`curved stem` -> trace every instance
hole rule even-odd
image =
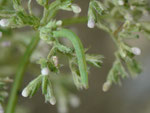
[[[25,54],[24,54],[18,67],[18,70],[16,74],[16,79],[15,77],[14,83],[12,87],[11,93],[9,98],[7,107],[6,108],[5,113],[14,113],[18,97],[17,94],[21,85],[21,84],[23,77],[25,71],[29,62],[30,56],[31,56],[39,41],[39,36],[35,37],[33,37],[25,52]]]

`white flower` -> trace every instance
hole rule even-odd
[[[102,91],[103,90],[105,92],[107,92],[110,88],[112,84],[112,82],[108,81],[106,81],[103,85]]]
[[[53,98],[50,98],[50,102],[53,106],[54,105],[56,104],[56,100],[55,97],[51,97]]]
[[[77,107],[80,105],[80,101],[79,98],[75,95],[71,94],[70,96],[70,100],[69,100],[72,107],[76,108]]]
[[[72,4],[71,7],[73,12],[78,14],[79,13],[81,12],[81,8],[76,4]]]
[[[46,67],[42,69],[41,72],[42,75],[45,76],[49,74],[49,69]]]
[[[89,19],[88,22],[87,26],[90,28],[94,28],[95,27],[95,23],[94,19]]]
[[[58,57],[57,56],[53,56],[52,58],[55,66],[57,67],[58,65]]]
[[[124,1],[122,0],[118,0],[118,4],[120,5],[124,5]]]
[[[5,27],[6,27],[10,24],[9,23],[8,19],[1,19],[0,22],[0,26]]]
[[[141,53],[141,49],[137,47],[132,47],[131,50],[134,55],[140,55]]]
[[[22,96],[24,97],[28,97],[29,96],[29,92],[27,88],[25,88],[22,92]]]

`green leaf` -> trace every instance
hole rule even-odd
[[[42,75],[39,76],[35,79],[30,82],[24,89],[26,89],[27,95],[28,96],[31,98],[36,92],[39,88],[41,84],[42,79]]]
[[[26,13],[22,12],[17,12],[19,13],[15,13],[17,14],[8,20],[10,20],[10,25],[9,26],[13,27],[11,28],[26,26],[28,25],[36,28],[39,26],[39,22],[40,22],[38,18],[34,16],[27,15]]]
[[[52,60],[49,60],[47,63],[48,66],[51,72],[58,73],[59,73],[58,66],[57,68]]]
[[[71,72],[73,76],[73,79],[74,83],[78,89],[83,89],[84,88],[82,83],[80,73],[76,66],[77,65],[73,62],[72,62],[71,58],[69,62],[70,66]]]
[[[99,1],[95,0],[92,0],[91,3],[92,7],[96,10],[99,15],[102,15],[105,9],[106,9],[103,4]]]
[[[48,80],[48,76],[43,76],[42,79],[42,93],[45,94],[47,93],[47,88]]]
[[[46,25],[42,27],[39,28],[40,34],[40,38],[45,41],[50,41],[54,40],[52,36],[52,30],[55,30],[57,26],[56,23],[56,22],[57,21],[53,20],[51,21]]]
[[[92,55],[86,54],[86,60],[89,64],[93,64],[92,65],[97,67],[100,68],[101,67],[103,62],[102,61],[102,60],[104,57],[100,55]]]
[[[65,10],[68,11],[72,11],[71,4],[72,4],[72,0],[63,0],[59,7],[59,9]]]
[[[21,0],[13,0],[13,6],[16,11],[23,11],[24,10],[21,5]]]
[[[135,59],[133,59],[131,60],[127,62],[126,61],[128,69],[130,73],[133,77],[136,76],[137,76],[137,74],[141,73],[142,70],[141,67]]]
[[[53,100],[55,99],[53,90],[50,80],[48,80],[47,87],[47,93],[45,95],[45,102],[49,102],[53,105],[57,102],[52,102],[57,100]]]

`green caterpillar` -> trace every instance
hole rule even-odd
[[[81,42],[77,35],[71,31],[67,29],[60,29],[62,30],[54,31],[53,32],[53,36],[57,38],[64,37],[70,40],[72,43],[75,49],[76,54],[78,62],[80,74],[81,76],[81,80],[83,84],[84,89],[85,88],[88,88],[88,78],[87,67],[85,57],[84,50]]]

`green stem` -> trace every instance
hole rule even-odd
[[[49,59],[54,55],[56,48],[57,47],[53,46],[49,53],[47,57],[47,59]]]
[[[35,37],[33,37],[31,41],[26,50],[25,54],[23,56],[19,65],[18,70],[16,74],[16,79],[15,77],[14,83],[12,87],[12,88],[8,102],[8,104],[6,108],[5,113],[14,113],[18,97],[17,95],[19,91],[23,77],[25,71],[27,67],[27,66],[29,63],[30,56],[31,56],[39,41],[39,36]]]
[[[83,23],[87,23],[88,19],[87,17],[77,17],[73,18],[65,19],[63,21],[63,26],[68,26],[69,25]]]

